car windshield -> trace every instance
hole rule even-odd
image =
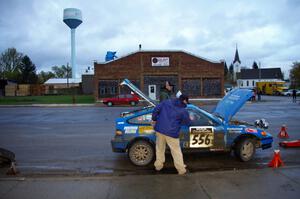
[[[196,111],[203,112],[201,113],[205,114],[211,118],[215,118],[216,119],[220,121],[218,122],[223,122],[224,119],[220,116],[217,114],[216,113],[212,114],[204,110],[199,108],[200,107],[195,108],[198,110]]]

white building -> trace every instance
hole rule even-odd
[[[251,89],[255,87],[256,87],[256,82],[272,82],[277,81],[275,82],[281,81],[283,80],[283,76],[281,70],[281,68],[265,68],[261,69],[240,69],[242,70],[238,73],[237,74],[237,86],[240,88],[246,88]]]
[[[74,87],[79,87],[79,86],[81,82],[81,78],[52,78],[48,80],[44,83],[45,89],[45,94],[59,94],[64,93],[63,90],[66,89]]]

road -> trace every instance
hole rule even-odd
[[[120,154],[111,152],[110,140],[113,136],[114,132],[114,120],[122,111],[126,111],[135,108],[129,107],[61,107],[57,108],[53,107],[0,107],[0,146],[15,152],[19,170],[25,175],[44,174],[84,174],[91,175],[104,174],[119,175],[142,174],[150,174],[155,173],[152,165],[147,167],[137,167],[132,165],[129,161],[126,154]],[[290,98],[284,97],[275,97],[263,96],[263,102],[247,103],[236,116],[237,119],[253,122],[257,118],[266,118],[270,125],[268,132],[274,136],[275,141],[272,149],[262,150],[258,150],[253,160],[247,163],[243,163],[236,160],[232,154],[216,153],[194,153],[184,154],[185,161],[188,167],[191,172],[256,168],[264,168],[271,159],[273,154],[273,150],[279,148],[277,135],[282,124],[286,124],[291,139],[300,139],[300,107],[299,103],[292,103]],[[286,165],[296,166],[300,166],[299,149],[281,149],[281,154]],[[166,167],[163,172],[168,173],[176,173],[169,154],[167,160]],[[206,110],[211,111],[214,106],[212,104],[201,107]]]

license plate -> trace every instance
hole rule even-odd
[[[203,126],[199,127],[190,127],[190,145],[189,143],[190,148],[205,148],[212,147],[214,138],[213,127],[207,126]]]

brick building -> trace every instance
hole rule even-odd
[[[151,98],[154,99],[158,99],[160,90],[166,80],[175,85],[175,91],[180,90],[184,93],[188,94],[191,98],[202,97],[219,97],[223,96],[224,84],[224,63],[211,61],[208,60],[183,51],[138,51],[114,60],[103,63],[94,63],[95,74],[94,83],[94,94],[97,100],[106,97],[115,96],[116,94],[129,92],[127,89],[118,87],[121,81],[126,78],[132,82]]]

